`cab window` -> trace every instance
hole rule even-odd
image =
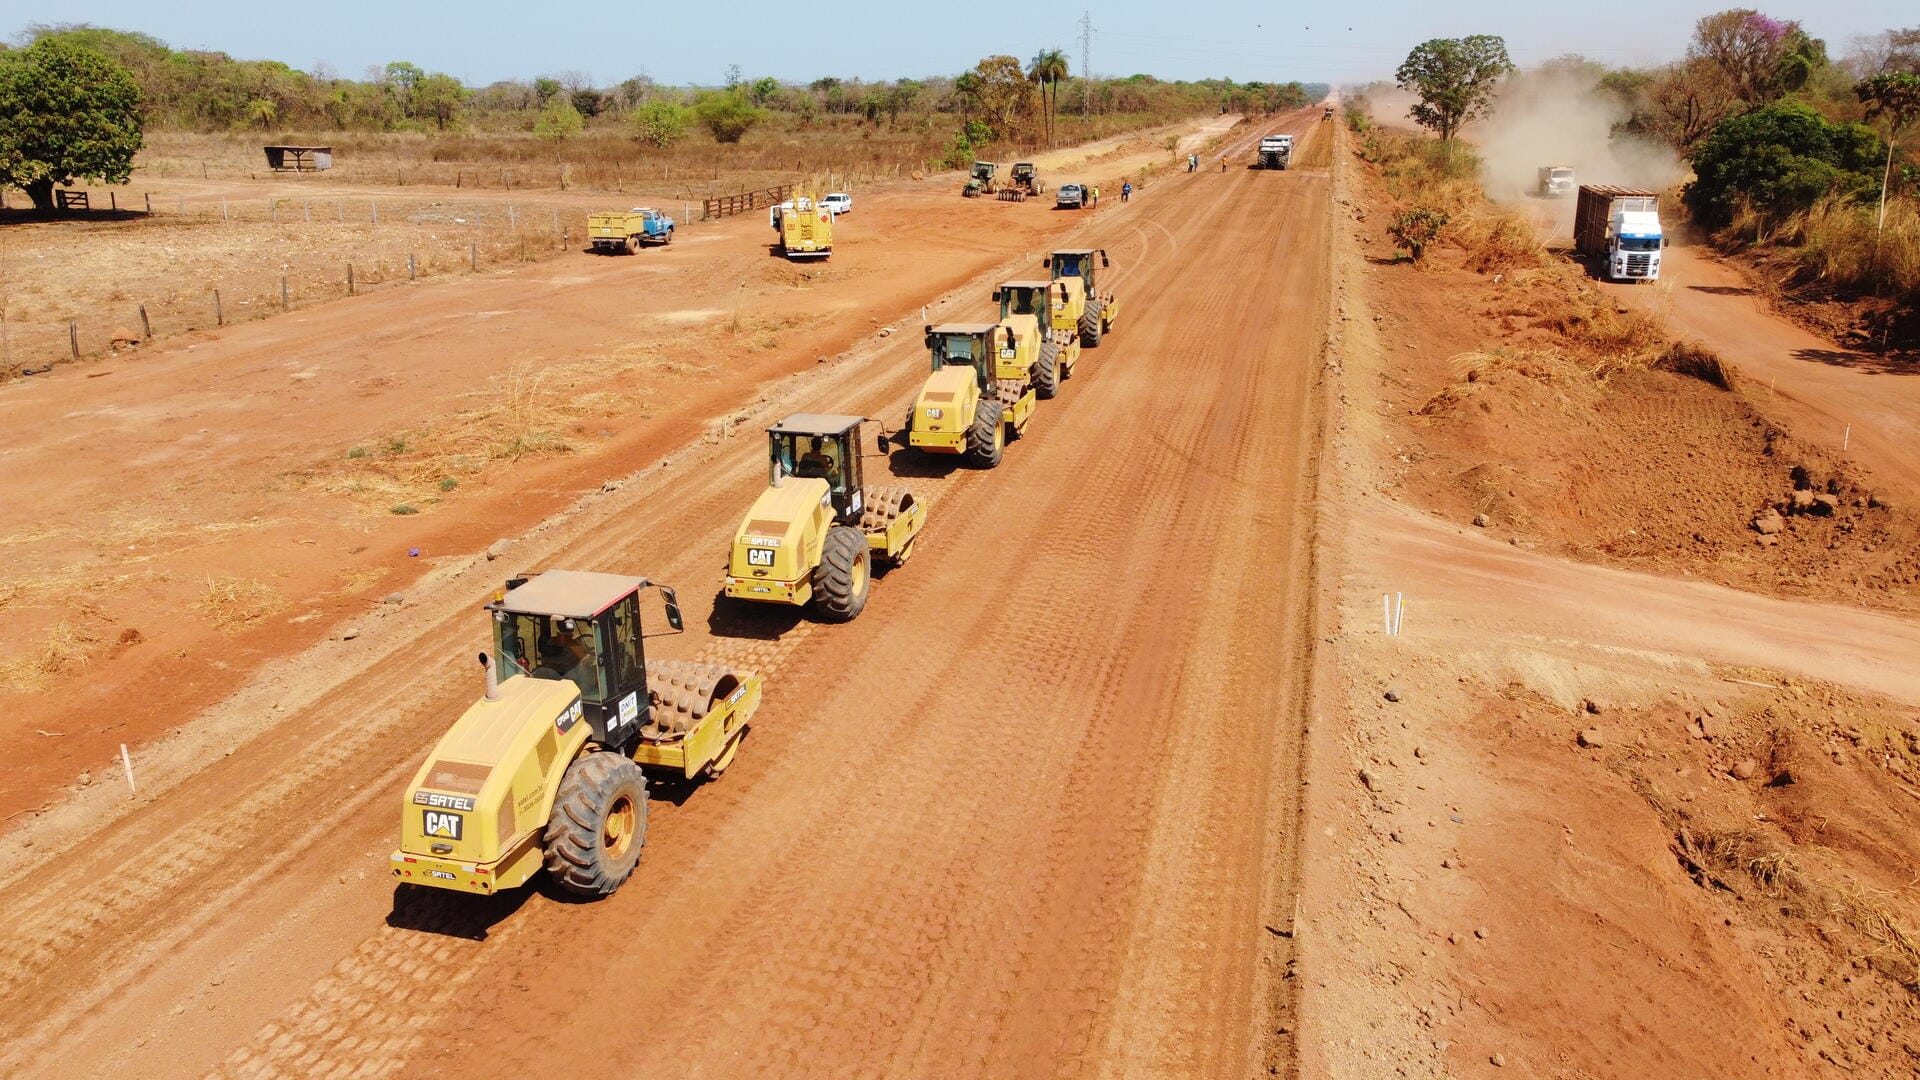
[[[782,471],[789,476],[826,479],[833,490],[844,494],[847,472],[840,440],[826,436],[796,435],[778,435],[776,439],[776,449]]]
[[[593,702],[605,700],[599,663],[600,645],[593,622],[585,620],[565,620],[521,613],[500,613],[496,618],[496,663],[502,678],[522,674],[541,679],[566,679],[575,683],[584,699]]]
[[[605,648],[610,660],[611,675],[616,691],[637,688],[643,681],[643,674],[638,596],[634,594],[616,604],[601,621],[606,637]]]

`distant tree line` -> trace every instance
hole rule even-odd
[[[1212,110],[1262,113],[1297,107],[1324,96],[1327,87],[1228,80],[1163,81],[1146,74],[1086,82],[1071,76],[1062,50],[1043,50],[1029,62],[997,55],[956,76],[884,81],[823,77],[801,86],[766,77],[750,79],[734,66],[717,87],[667,87],[641,74],[606,87],[575,71],[473,87],[401,59],[349,79],[322,68],[305,72],[271,60],[237,60],[221,52],[177,51],[147,34],[88,26],[34,26],[23,36],[23,48],[51,38],[96,52],[124,66],[139,89],[144,124],[156,130],[449,131],[528,132],[559,140],[587,131],[618,129],[648,145],[665,146],[700,130],[722,143],[738,142],[763,123],[913,125],[978,135],[983,124],[990,140],[1047,138],[1057,117],[1087,113],[1183,116]]]

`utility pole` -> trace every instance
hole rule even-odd
[[[1080,21],[1083,87],[1083,114],[1091,116],[1091,85],[1092,75],[1090,65],[1090,45],[1094,28],[1091,22],[1090,11],[1083,11],[1083,16]]]

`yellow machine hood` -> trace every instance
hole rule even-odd
[[[553,793],[545,782],[540,760],[568,759],[591,732],[583,717],[579,691],[573,682],[516,675],[499,683],[497,700],[476,700],[443,737],[413,778],[403,807],[401,851],[473,863],[491,863],[499,860],[516,837],[546,821]]]
[[[803,567],[813,564],[800,549],[808,534],[807,526],[816,514],[827,513],[824,507],[829,491],[827,481],[817,478],[785,477],[779,486],[770,486],[758,496],[739,526],[729,566],[729,573],[737,578],[756,577],[785,581],[797,580]]]

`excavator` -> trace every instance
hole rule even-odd
[[[478,656],[485,675],[485,693],[451,726],[418,769],[403,794],[399,848],[390,855],[391,874],[400,883],[489,896],[522,885],[544,867],[561,888],[586,897],[606,896],[633,874],[646,836],[648,770],[658,779],[718,778],[731,764],[762,695],[761,677],[720,665],[646,658],[641,619],[643,593],[660,590],[668,624],[678,632],[685,624],[673,590],[642,577],[561,570],[510,579],[486,607],[493,630],[490,648]]]
[[[859,432],[867,417],[794,413],[768,429],[770,484],[756,499],[736,531],[722,590],[724,596],[744,600],[801,606],[811,604],[821,618],[846,622],[858,616],[865,606],[875,559],[899,566],[910,558],[928,506],[906,487],[863,485]]]
[[[1001,462],[1006,443],[1020,437],[1030,420],[1038,397],[1032,376],[1039,352],[1040,334],[1004,323],[950,324],[925,326],[925,341],[931,356],[932,370],[907,417],[907,445],[932,455],[961,455],[966,463],[977,468],[993,468]]]

